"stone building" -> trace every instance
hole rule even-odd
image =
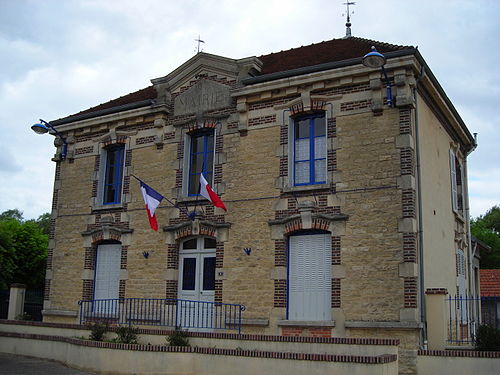
[[[175,298],[245,305],[242,333],[353,337],[397,337],[408,352],[425,344],[426,326],[425,292],[434,290],[465,294],[474,288],[470,274],[470,245],[467,184],[467,155],[475,148],[475,141],[416,47],[400,46],[349,36],[258,57],[233,59],[201,52],[164,77],[152,79],[151,86],[51,123],[64,136],[68,154],[61,156],[65,144],[57,137],[56,169],[43,320],[50,322],[78,322],[78,301],[107,298]],[[160,231],[151,231],[136,176],[177,204],[177,208],[163,201],[156,211]],[[387,101],[387,82],[380,69],[364,67],[361,59],[373,46],[387,58],[385,66],[394,99]],[[226,205],[227,213],[198,196],[198,181],[201,171]],[[194,221],[187,213],[197,211]]]

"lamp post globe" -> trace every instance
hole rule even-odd
[[[376,51],[375,47],[372,47],[372,51],[366,54],[362,59],[362,64],[367,67],[372,68],[379,68],[384,66],[386,62],[386,60],[385,56],[377,51]]]
[[[49,130],[49,128],[42,123],[37,123],[33,125],[32,124],[31,128],[35,133],[40,134],[46,134]]]

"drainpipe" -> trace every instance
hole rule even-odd
[[[422,203],[421,184],[420,161],[420,150],[419,133],[418,112],[417,87],[425,73],[424,65],[422,66],[420,74],[417,78],[413,92],[415,100],[415,128],[416,168],[418,215],[418,245],[419,267],[420,312],[420,320],[423,325],[423,328],[421,332],[421,342],[424,349],[427,349],[427,324],[426,313],[425,294],[424,271],[423,226],[423,212]]]
[[[477,133],[474,133],[474,142],[472,147],[465,153],[464,162],[464,177],[463,175],[465,213],[467,237],[468,248],[467,265],[469,296],[473,296],[473,298],[477,298],[476,291],[476,281],[474,277],[472,262],[473,254],[470,225],[470,214],[468,180],[468,172],[467,161],[468,155],[476,149],[477,145]],[[473,337],[475,337],[479,318],[480,318],[479,309],[474,303],[470,304],[471,311],[469,313],[473,320],[472,333]]]

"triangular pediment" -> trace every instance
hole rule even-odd
[[[190,85],[190,82],[197,80],[201,77],[217,77],[217,80],[224,81],[239,81],[250,76],[249,71],[260,71],[262,64],[260,60],[255,57],[246,58],[238,60],[216,55],[200,52],[170,73],[165,76],[151,80],[154,85],[166,87],[172,94],[180,91],[184,88]]]

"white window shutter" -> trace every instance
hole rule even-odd
[[[98,246],[96,263],[95,280],[95,288],[94,299],[115,299],[119,298],[120,263],[121,261],[121,244],[106,244]]]
[[[331,269],[331,236],[328,234],[316,234],[312,235],[294,236],[290,237],[289,294],[289,320],[324,321],[331,320],[331,282],[332,278]]]
[[[457,211],[458,207],[457,184],[456,163],[455,159],[456,157],[453,151],[454,150],[450,150],[450,162],[451,186],[452,192],[451,190],[452,198],[452,209]]]

